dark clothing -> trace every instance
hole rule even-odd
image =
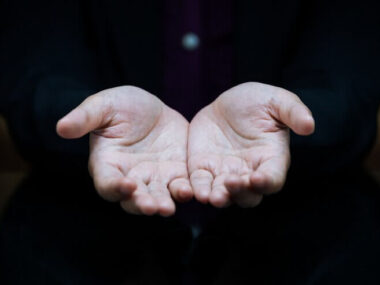
[[[1,94],[1,111],[7,118],[14,136],[25,156],[36,164],[41,164],[41,156],[57,163],[57,156],[77,154],[87,155],[87,144],[59,139],[55,132],[56,121],[90,94],[108,88],[127,84],[141,87],[158,96],[170,105],[172,94],[164,94],[164,29],[163,4],[159,1],[41,1],[32,3],[24,2],[4,1],[1,8],[1,59],[2,73],[0,78]],[[249,81],[256,81],[283,87],[295,91],[312,111],[316,119],[316,133],[309,137],[294,137],[292,141],[293,167],[302,177],[336,173],[344,168],[356,168],[373,142],[376,126],[376,113],[380,98],[376,84],[379,46],[379,21],[375,1],[363,1],[353,4],[348,1],[241,1],[234,1],[233,64],[233,78],[230,86]],[[206,93],[196,107],[199,109],[219,95],[220,90],[213,90]],[[202,81],[212,83],[213,69],[202,72]],[[216,43],[205,38],[202,42],[205,48]]]
[[[233,86],[233,22],[234,6],[232,0],[218,0],[208,1],[194,0],[174,1],[166,0],[165,5],[164,34],[164,88],[163,93],[168,104],[186,117],[190,119],[204,106],[210,103],[215,97]],[[180,44],[183,37],[188,31],[200,36],[200,48],[188,51]]]
[[[316,284],[320,285],[353,284],[379,284],[380,278],[378,269],[380,252],[379,205],[379,189],[360,173],[346,173],[350,178],[349,183],[341,183],[346,177],[337,177],[320,181],[304,182],[297,185],[301,193],[293,193],[291,185],[278,194],[266,198],[260,206],[252,210],[234,208],[218,211],[218,217],[209,223],[204,232],[193,243],[190,228],[173,218],[167,219],[156,217],[131,216],[122,211],[118,205],[104,202],[91,187],[91,181],[84,181],[82,173],[55,175],[48,172],[34,175],[24,183],[11,202],[7,215],[1,226],[0,255],[2,259],[0,270],[0,284],[66,284],[70,285],[157,284],[274,284]]]
[[[181,278],[196,284],[355,284],[380,284],[376,269],[380,260],[379,201],[378,189],[362,172],[360,164],[373,143],[376,127],[376,114],[380,99],[376,80],[379,63],[379,22],[377,2],[368,0],[352,3],[348,1],[253,1],[243,0],[233,1],[230,26],[226,24],[223,36],[213,35],[214,13],[228,13],[202,1],[201,48],[188,56],[192,73],[172,74],[182,66],[176,61],[178,54],[170,51],[169,27],[178,15],[169,16],[168,1],[27,1],[19,2],[3,0],[0,7],[0,112],[4,114],[20,150],[33,164],[34,170],[13,198],[2,224],[0,236],[1,258],[0,277],[10,284],[177,284]],[[64,141],[55,134],[55,121],[91,94],[102,89],[123,85],[135,85],[155,94],[170,106],[186,114],[188,118],[215,98],[226,88],[248,81],[256,81],[283,87],[296,93],[312,111],[316,120],[316,133],[309,137],[291,136],[292,163],[287,184],[281,193],[265,198],[263,204],[254,209],[231,208],[223,210],[210,209],[217,215],[205,228],[201,236],[194,241],[189,227],[174,217],[169,219],[131,216],[98,197],[86,172],[87,140]],[[188,83],[193,93],[186,90]]]

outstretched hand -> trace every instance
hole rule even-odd
[[[158,213],[163,216],[172,215],[175,211],[175,204],[173,200],[184,201],[191,199],[193,194],[189,181],[187,170],[187,145],[188,123],[181,115],[164,104],[156,97],[141,89],[129,86],[105,90],[89,97],[80,105],[59,121],[57,125],[57,133],[64,138],[71,139],[78,138],[90,133],[90,147],[89,170],[93,178],[96,189],[103,198],[110,201],[120,201],[121,206],[129,213],[150,215]]]
[[[110,201],[120,201],[121,206],[129,213],[150,215],[158,213],[163,216],[172,215],[175,211],[175,201],[183,202],[191,199],[194,193],[196,199],[203,203],[210,203],[217,207],[225,207],[233,203],[243,207],[253,207],[259,204],[264,194],[275,193],[283,187],[290,162],[289,141],[289,128],[299,135],[310,135],[314,130],[314,121],[310,111],[295,94],[281,88],[258,83],[244,83],[225,92],[196,115],[190,124],[178,113],[161,102],[158,98],[139,88],[128,86],[109,89],[89,97],[80,105],[58,122],[57,127],[58,134],[67,139],[79,138],[90,132],[90,150],[89,169],[94,181],[95,187],[102,197]]]
[[[314,130],[314,121],[310,111],[295,94],[277,87],[258,83],[245,83],[231,89],[222,94],[211,104],[200,111],[194,118],[190,124],[188,143],[188,166],[191,182],[196,199],[204,203],[210,203],[217,207],[225,207],[233,203],[243,207],[253,207],[259,204],[264,194],[275,193],[281,189],[285,181],[288,168],[290,163],[289,142],[289,128],[299,135],[310,135]]]

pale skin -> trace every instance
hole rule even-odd
[[[90,147],[89,170],[98,193],[107,200],[120,203],[122,208],[129,213],[150,215],[157,214],[164,216],[172,215],[175,211],[175,204],[173,200],[186,201],[194,196],[189,182],[187,168],[187,145],[188,123],[180,114],[166,106],[156,97],[141,89],[129,86],[124,86],[106,90],[89,97],[79,106],[59,121],[57,125],[57,133],[65,138],[78,138],[90,132]]]
[[[237,86],[223,93],[211,104],[203,109],[195,116],[190,125],[188,144],[188,165],[191,182],[196,199],[204,203],[208,202],[217,207],[225,207],[233,203],[237,204],[242,207],[253,207],[259,204],[264,194],[271,194],[280,190],[284,184],[288,168],[290,164],[289,141],[289,128],[299,135],[310,135],[314,130],[314,121],[310,111],[295,94],[280,88],[268,85],[256,83],[246,83]]]
[[[120,203],[121,207],[129,213],[137,214],[171,216],[175,211],[175,201],[182,202],[190,200],[193,196],[202,203],[209,203],[217,207],[225,207],[234,203],[243,207],[253,207],[259,204],[263,195],[277,192],[283,187],[290,162],[289,145],[289,128],[299,135],[310,135],[314,130],[314,121],[310,111],[299,99],[296,95],[278,87],[256,83],[246,83],[237,86],[223,93],[212,103],[200,111],[189,124],[179,113],[167,106],[153,95],[137,87],[127,86],[105,90],[89,97],[80,105],[58,122],[57,131],[60,136],[69,139],[79,138],[90,132],[90,147],[89,170],[98,193],[107,200]]]

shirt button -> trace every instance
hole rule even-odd
[[[183,36],[182,40],[182,44],[183,48],[189,51],[192,51],[198,48],[200,44],[200,41],[199,36],[193,33],[187,33]]]

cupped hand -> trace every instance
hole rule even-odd
[[[253,207],[259,204],[264,194],[269,194],[277,192],[283,187],[290,162],[289,141],[289,128],[299,135],[310,135],[314,130],[314,121],[310,111],[295,94],[281,88],[258,83],[244,83],[225,92],[212,103],[200,111],[190,123],[188,143],[188,166],[191,182],[196,199],[204,203],[210,203],[217,207],[224,207],[234,203],[244,207]]]
[[[129,213],[152,215],[157,213],[163,216],[172,215],[175,211],[175,204],[173,200],[184,201],[191,199],[193,194],[188,178],[187,167],[187,145],[188,123],[181,115],[164,104],[155,96],[139,88],[130,86],[124,86],[103,91],[89,97],[80,105],[60,120],[57,125],[57,133],[64,138],[70,139],[79,138],[90,132],[90,147],[89,170],[93,178],[95,187],[100,195],[108,201],[120,201],[121,206]]]

